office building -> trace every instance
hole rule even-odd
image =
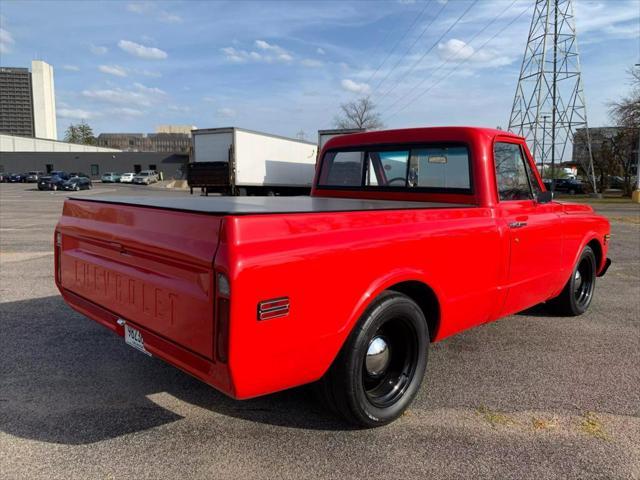
[[[44,61],[34,60],[31,67],[31,72],[26,68],[0,67],[0,132],[4,134],[57,140],[57,132],[53,68]]]

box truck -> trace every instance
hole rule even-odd
[[[303,140],[290,138],[234,127],[228,128],[197,129],[192,131],[192,158],[187,167],[187,178],[191,193],[198,187],[205,194],[213,192],[229,195],[309,195],[314,175],[317,152],[317,145]]]

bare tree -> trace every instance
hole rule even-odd
[[[611,140],[613,156],[617,161],[624,179],[623,194],[630,197],[633,190],[632,181],[632,168],[638,165],[638,158],[640,146],[640,66],[636,65],[629,70],[631,78],[631,92],[619,101],[610,103],[610,114],[612,119],[621,131]],[[634,156],[634,147],[636,150]]]
[[[629,70],[631,77],[631,82],[632,88],[630,93],[619,101],[610,103],[610,111],[612,118],[618,126],[634,128],[640,128],[640,67],[636,66]]]
[[[374,130],[383,128],[384,126],[379,113],[376,112],[376,106],[370,97],[363,97],[356,100],[341,104],[341,114],[337,116],[334,121],[336,127],[341,129],[358,128],[363,128],[369,130]]]

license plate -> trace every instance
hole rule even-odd
[[[124,333],[125,342],[129,345],[150,356],[152,355],[145,349],[143,336],[140,331],[132,327],[125,323],[124,329]]]

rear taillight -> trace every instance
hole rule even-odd
[[[62,239],[62,235],[60,232],[56,232],[55,235],[55,257],[54,257],[56,273],[56,282],[61,285],[61,257]]]
[[[221,362],[227,362],[228,358],[229,334],[230,300],[230,286],[228,278],[222,273],[217,273],[216,280],[216,340],[215,344],[216,358]]]

